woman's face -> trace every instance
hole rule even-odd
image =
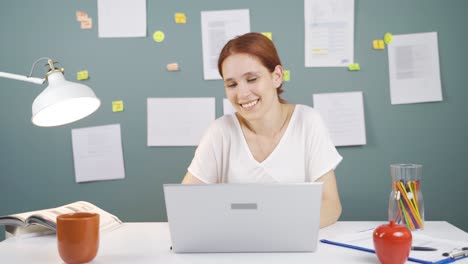
[[[240,115],[247,120],[252,121],[261,118],[271,109],[272,105],[279,102],[277,92],[277,88],[282,84],[282,68],[278,64],[272,74],[256,57],[240,53],[231,55],[225,59],[222,65],[222,69],[226,94],[228,99]]]

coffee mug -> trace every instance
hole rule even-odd
[[[68,264],[76,264],[89,262],[94,259],[97,254],[99,246],[99,214],[83,212],[64,214],[57,216],[57,242],[59,254],[63,261]]]

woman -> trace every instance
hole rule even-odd
[[[287,104],[280,96],[282,92],[283,69],[274,44],[266,37],[258,33],[248,33],[230,40],[221,51],[218,62],[218,69],[223,79],[227,97],[237,112],[233,115],[226,115],[218,119],[208,128],[199,145],[182,183],[188,184],[215,183],[280,182],[323,182],[323,190],[320,227],[324,227],[336,222],[341,213],[341,205],[335,178],[334,169],[340,162],[342,158],[337,152],[319,115],[314,109],[304,105]]]

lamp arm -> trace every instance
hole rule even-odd
[[[35,77],[31,77],[15,74],[8,73],[4,72],[0,72],[0,77],[1,77],[18,80],[23,81],[30,82],[38,84],[43,84],[45,81],[45,79],[43,79]]]
[[[48,60],[51,69],[54,69],[52,60],[50,58],[46,57],[42,57],[38,59],[32,64],[32,66],[30,72],[28,76],[26,76],[15,74],[8,73],[4,72],[0,72],[0,77],[2,77],[12,79],[39,84],[43,84],[46,80],[45,78],[41,79],[36,77],[31,77],[34,69],[37,63],[42,60]]]

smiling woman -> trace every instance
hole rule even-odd
[[[280,96],[282,92],[283,70],[280,60],[273,42],[260,33],[248,33],[230,40],[222,49],[218,62],[218,69],[224,81],[226,95],[237,112],[233,115],[226,115],[213,122],[200,142],[183,182],[187,184],[214,183],[245,183],[280,182],[284,183],[305,182],[323,182],[323,190],[321,216],[321,228],[337,221],[341,213],[341,204],[337,188],[334,170],[342,159],[333,144],[326,128],[318,112],[307,106],[286,103]]]

